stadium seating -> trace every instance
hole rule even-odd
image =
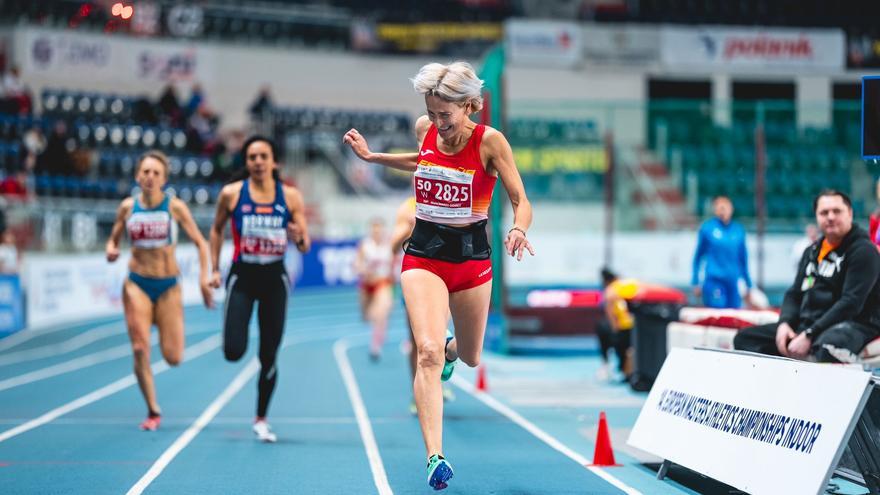
[[[398,113],[352,111],[341,109],[315,108],[308,107],[280,107],[272,110],[271,115],[276,134],[280,132],[301,131],[322,131],[343,132],[353,127],[357,128],[366,135],[384,133],[411,132],[412,124],[410,117],[406,114]]]
[[[55,197],[74,197],[100,199],[118,199],[129,194],[134,186],[133,173],[137,158],[147,149],[160,149],[170,156],[171,183],[186,183],[179,189],[195,202],[203,204],[215,200],[222,178],[212,157],[196,155],[187,149],[188,139],[185,130],[168,126],[147,124],[132,120],[132,98],[121,95],[48,89],[41,96],[41,116],[0,115],[0,170],[5,175],[22,167],[24,156],[22,138],[29,129],[36,128],[49,138],[57,121],[64,121],[67,125],[67,137],[72,139],[76,149],[90,151],[94,154],[93,165],[86,172],[69,170],[67,174],[53,175],[44,171],[38,171],[34,184],[37,195]]]
[[[101,119],[116,122],[125,120],[131,117],[134,98],[110,94],[105,94],[55,90],[45,90],[41,96],[41,106],[43,115],[49,117]]]
[[[765,191],[769,217],[785,221],[810,218],[811,212],[805,198],[809,198],[823,188],[836,188],[849,193],[852,189],[850,172],[852,161],[858,158],[853,148],[835,136],[831,129],[809,126],[799,129],[792,123],[770,121],[765,125],[766,159]],[[687,117],[672,120],[667,113],[661,118],[668,130],[667,164],[679,159],[684,176],[695,175],[698,187],[698,209],[703,207],[714,195],[725,194],[733,199],[739,215],[747,217],[754,216],[755,173],[756,161],[754,139],[754,123],[735,121],[728,127],[714,125],[708,126]],[[657,117],[655,125],[662,120]]]

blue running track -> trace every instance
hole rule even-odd
[[[292,494],[434,493],[426,483],[424,450],[417,419],[410,414],[411,382],[400,344],[406,335],[401,307],[395,308],[382,360],[376,364],[367,359],[368,329],[361,319],[353,289],[297,290],[290,303],[284,344],[279,356],[279,379],[268,417],[279,439],[276,444],[259,444],[251,431],[256,399],[256,352],[258,333],[253,323],[249,351],[239,363],[226,363],[221,353],[220,312],[197,307],[186,308],[186,357],[178,368],[167,368],[154,344],[152,361],[163,420],[158,432],[141,432],[137,426],[147,412],[133,376],[129,343],[122,316],[17,334],[0,340],[0,493],[179,494],[227,493]],[[677,494],[693,492],[670,481],[662,482],[627,453],[625,434],[635,421],[641,399],[620,387],[592,384],[597,358],[521,358],[487,355],[490,393],[473,392],[473,371],[460,364],[452,381],[457,398],[445,405],[444,450],[456,471],[446,494]],[[586,466],[593,454],[596,419],[600,410],[607,411],[620,467],[596,468]]]

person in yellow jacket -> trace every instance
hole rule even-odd
[[[631,332],[634,326],[634,317],[628,306],[628,301],[632,300],[638,293],[640,288],[640,282],[634,279],[621,279],[608,268],[603,268],[600,273],[603,290],[603,301],[604,317],[597,325],[597,335],[599,340],[602,365],[596,376],[601,380],[608,380],[612,377],[609,361],[609,351],[613,348],[618,358],[618,379],[623,379],[631,373]]]

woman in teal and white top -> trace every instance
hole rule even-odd
[[[123,286],[123,300],[125,316],[134,356],[134,371],[148,407],[148,418],[139,426],[144,430],[154,431],[159,427],[161,411],[156,398],[150,362],[150,331],[153,324],[157,325],[162,356],[169,365],[176,366],[183,359],[184,343],[183,316],[181,287],[178,283],[179,268],[175,256],[177,224],[181,226],[197,247],[200,263],[200,286],[205,305],[211,309],[213,303],[210,276],[208,246],[184,201],[163,192],[168,176],[168,158],[160,151],[148,151],[141,157],[135,170],[135,178],[141,193],[121,201],[106,247],[106,257],[109,262],[115,262],[120,254],[119,244],[125,229],[131,245],[130,273]]]

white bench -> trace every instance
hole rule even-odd
[[[674,348],[690,348],[699,347],[725,349],[733,349],[733,341],[737,330],[751,326],[778,322],[778,313],[767,310],[747,310],[700,308],[687,307],[682,309],[679,315],[679,321],[670,323],[667,327],[667,352]],[[880,336],[867,345],[860,354],[860,363],[872,367],[880,367]]]

